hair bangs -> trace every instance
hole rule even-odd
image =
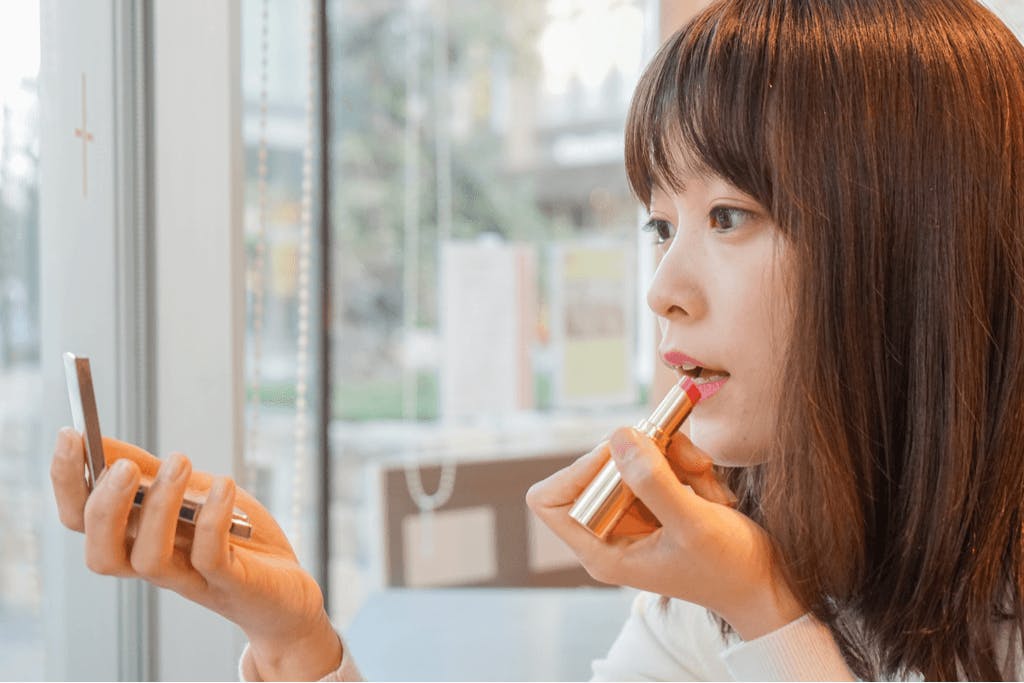
[[[735,3],[710,8],[696,17],[664,44],[639,80],[627,119],[625,135],[625,158],[628,181],[635,196],[649,207],[654,186],[682,192],[686,176],[720,176],[772,210],[772,175],[766,131],[770,118],[769,99],[773,87],[765,54],[772,54],[773,33],[760,3]]]

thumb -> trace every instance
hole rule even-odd
[[[119,459],[126,458],[135,462],[144,477],[155,478],[161,464],[161,460],[140,447],[108,436],[102,436],[103,449],[107,467],[111,466]]]
[[[686,524],[696,514],[700,499],[690,488],[679,481],[666,458],[650,438],[630,428],[622,428],[613,433],[609,443],[612,458],[626,486],[642,501],[664,526]]]

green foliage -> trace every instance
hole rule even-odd
[[[400,379],[387,381],[344,382],[335,387],[333,402],[333,417],[337,419],[358,420],[385,419],[402,419],[402,385]],[[432,420],[438,418],[438,395],[439,389],[436,375],[432,373],[419,373],[417,380],[416,418],[422,420]]]

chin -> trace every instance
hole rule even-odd
[[[757,447],[757,441],[750,436],[742,426],[723,424],[718,421],[704,420],[695,415],[688,420],[689,437],[693,444],[706,453],[716,465],[731,467],[745,467],[759,464],[766,459],[763,448]]]

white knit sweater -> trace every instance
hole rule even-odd
[[[592,681],[713,681],[728,680],[751,681],[855,681],[828,628],[808,614],[762,637],[749,641],[733,636],[727,641],[722,639],[718,627],[704,607],[678,600],[670,601],[668,611],[663,614],[656,594],[641,592],[634,600],[629,617],[605,657],[591,662]],[[1020,655],[1020,634],[1011,626],[1003,632],[996,655],[1003,664],[1004,680],[1021,680],[1024,668]],[[340,667],[320,680],[326,681],[364,681],[351,654],[346,646]],[[246,646],[239,664],[240,681],[259,681]]]
[[[744,642],[735,637],[729,642],[723,642],[716,624],[703,607],[673,599],[665,615],[657,606],[658,596],[650,593],[639,593],[622,630],[605,657],[592,662],[592,680],[684,681],[717,680],[854,680],[827,628],[808,615],[758,639]],[[320,680],[327,681],[363,681],[350,650],[345,647],[341,666]],[[239,664],[240,681],[259,681],[246,647]]]

